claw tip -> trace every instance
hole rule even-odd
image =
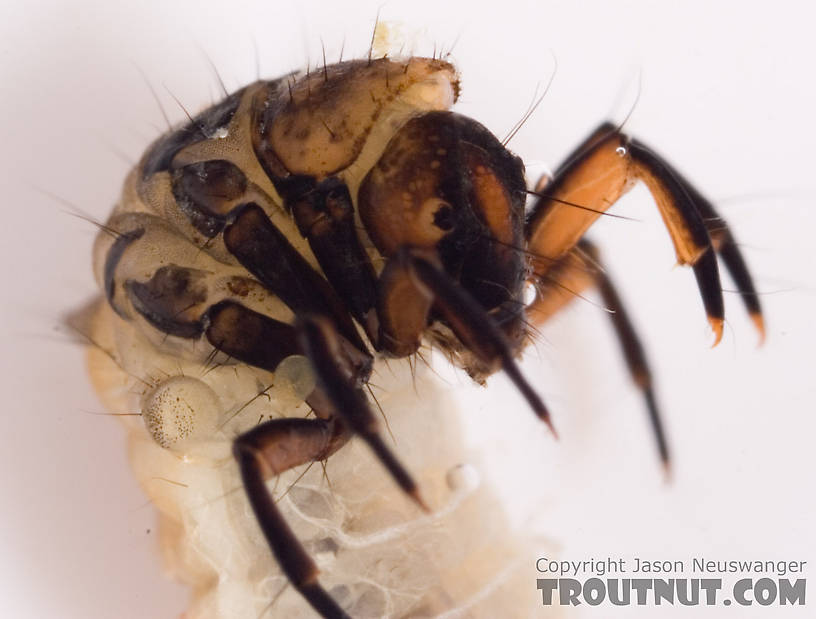
[[[762,346],[765,342],[766,334],[764,319],[761,313],[757,312],[750,315],[755,327],[759,334],[758,346]]]
[[[712,343],[712,348],[716,347],[722,339],[723,335],[723,328],[724,322],[723,318],[709,316],[708,320],[715,335],[715,340],[713,344]]]
[[[559,435],[554,426],[548,411],[545,409],[539,413],[539,416],[544,423],[545,423],[555,439],[560,440]]]
[[[664,483],[667,485],[671,484],[673,480],[673,472],[671,462],[667,459],[661,459],[661,464],[662,466]]]
[[[418,488],[415,488],[408,493],[412,499],[420,508],[424,513],[430,514],[431,510],[427,504],[423,499],[420,494]]]

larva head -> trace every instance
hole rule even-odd
[[[484,126],[469,118],[449,112],[431,112],[416,117],[405,124],[389,142],[382,156],[363,181],[358,196],[358,206],[361,218],[374,243],[383,255],[390,256],[404,246],[433,250],[449,275],[467,289],[488,312],[512,305],[517,309],[509,314],[516,315],[526,272],[523,247],[525,184],[522,161],[507,150]]]

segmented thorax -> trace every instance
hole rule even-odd
[[[195,589],[189,617],[260,617],[275,597],[272,616],[310,616],[310,610],[277,569],[246,502],[230,451],[233,439],[267,418],[309,415],[304,400],[316,385],[308,361],[300,353],[292,324],[298,314],[314,311],[331,316],[348,345],[344,353],[356,364],[372,363],[363,337],[377,332],[377,317],[366,294],[346,295],[346,306],[323,275],[335,245],[310,243],[303,232],[325,223],[323,214],[309,211],[309,188],[337,179],[356,208],[338,217],[347,222],[375,270],[382,269],[382,256],[366,232],[356,207],[361,185],[397,131],[423,113],[446,109],[455,101],[459,86],[454,68],[444,61],[414,58],[401,62],[386,59],[348,62],[247,86],[155,141],[127,179],[122,197],[95,244],[94,270],[104,296],[88,329],[96,346],[91,352],[92,378],[110,410],[141,410],[141,419],[128,418],[131,457],[137,477],[162,514],[162,545],[168,569]],[[403,362],[379,377],[380,396],[405,461],[433,506],[446,506],[434,516],[421,518],[367,451],[354,442],[331,458],[328,465],[329,486],[319,466],[287,473],[269,485],[296,534],[316,558],[330,593],[356,616],[419,616],[479,602],[478,616],[492,616],[521,595],[533,596],[533,587],[504,586],[518,545],[498,515],[488,517],[493,500],[455,471],[466,458],[457,423],[450,415],[455,406],[429,372],[413,375]],[[242,266],[259,255],[267,256],[261,277]],[[422,197],[409,207],[422,210],[427,201]]]
[[[317,260],[291,214],[284,209],[281,194],[294,191],[298,185],[319,182],[331,174],[346,184],[354,201],[361,180],[380,155],[394,132],[412,117],[426,111],[445,109],[453,103],[458,88],[454,68],[442,61],[413,58],[401,63],[385,59],[344,62],[307,75],[289,75],[273,81],[260,81],[237,92],[154,143],[127,180],[122,197],[107,225],[116,235],[100,234],[95,249],[95,274],[112,307],[122,317],[139,325],[157,346],[174,348],[204,358],[211,351],[205,346],[195,346],[213,318],[221,317],[211,336],[226,337],[229,316],[205,316],[208,309],[222,301],[232,301],[288,324],[294,312],[329,307],[352,340],[354,328],[338,309],[339,303],[328,286],[317,284],[317,292],[299,290],[299,281],[281,279],[278,290],[266,289],[240,265],[230,244],[241,245],[240,231],[225,240],[223,229],[242,209],[259,208],[270,218],[271,251],[281,251],[296,267],[291,277],[314,277],[309,271],[319,269]],[[365,250],[375,252],[362,233]],[[268,359],[267,366],[281,359]]]

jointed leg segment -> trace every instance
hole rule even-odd
[[[353,433],[359,435],[374,452],[401,488],[421,506],[425,508],[419,496],[417,485],[383,440],[379,432],[377,419],[371,411],[360,385],[368,376],[359,376],[359,369],[341,352],[340,335],[328,318],[306,316],[293,331],[298,334],[293,344],[288,336],[285,342],[296,345],[295,352],[308,356],[316,375],[318,387],[308,401],[315,408],[319,419],[290,418],[271,420],[238,437],[234,445],[234,454],[238,462],[244,486],[255,515],[275,557],[289,580],[322,617],[343,618],[349,617],[317,581],[318,569],[283,518],[265,484],[266,480],[298,465],[325,459],[346,443]],[[277,348],[281,340],[271,339],[236,338],[230,327],[239,317],[243,323],[258,321],[258,328],[249,334],[261,335],[269,326],[243,307],[228,305],[213,311],[211,327],[224,335],[225,341],[218,340],[218,345],[243,359],[258,362],[257,351]],[[218,321],[223,311],[238,312],[237,316]]]
[[[650,422],[662,464],[668,470],[670,462],[670,454],[661,417],[653,390],[651,371],[641,342],[612,281],[604,271],[596,248],[587,241],[582,241],[578,246],[600,266],[596,273],[597,286],[606,307],[611,311],[610,318],[623,351],[625,359],[633,381],[642,392],[646,402]]]
[[[341,423],[334,420],[286,418],[272,420],[260,425],[237,439],[234,448],[245,490],[258,522],[276,559],[290,582],[322,616],[340,619],[348,616],[317,581],[318,569],[283,518],[266,486],[265,481],[293,467],[326,458],[346,442],[349,438]]]
[[[315,371],[318,385],[333,408],[333,414],[340,418],[353,434],[357,435],[369,446],[397,483],[421,508],[428,510],[419,494],[417,484],[384,442],[378,428],[379,424],[368,403],[367,399],[350,368],[344,368],[338,361],[340,357],[338,334],[329,320],[322,317],[307,317],[300,324],[302,345]]]
[[[555,433],[547,408],[532,386],[525,380],[514,360],[511,346],[497,324],[472,296],[448,276],[434,258],[419,250],[403,249],[391,258],[384,270],[380,282],[379,309],[384,348],[396,351],[415,350],[426,328],[429,313],[432,307],[442,316],[465,347],[493,372],[501,368],[521,392],[536,414]],[[402,320],[392,320],[398,313]],[[397,325],[400,329],[390,329],[390,325]],[[405,317],[413,317],[409,322]]]
[[[528,225],[528,247],[534,255],[534,271],[541,276],[573,248],[593,222],[639,180],[646,184],[653,196],[671,237],[680,264],[692,265],[708,317],[718,343],[722,335],[724,313],[721,288],[715,253],[719,248],[721,256],[737,282],[756,324],[761,330],[761,317],[755,291],[736,246],[711,205],[664,160],[642,144],[625,136],[610,124],[604,124],[590,135],[544,189],[532,212]]]
[[[539,279],[537,284],[538,302],[530,313],[530,319],[537,324],[543,323],[583,292],[593,286],[597,287],[605,306],[610,312],[609,316],[618,339],[633,381],[643,394],[646,402],[651,426],[662,464],[668,470],[670,458],[668,445],[652,385],[652,377],[642,344],[612,281],[605,272],[597,249],[587,239],[582,239],[578,246],[552,266],[547,275]]]
[[[760,335],[760,344],[764,339],[765,334],[764,323],[758,295],[748,268],[727,223],[716,211],[711,202],[701,195],[699,191],[681,175],[675,171],[675,175],[691,199],[703,218],[712,240],[713,245],[719,257],[736,285],[744,304]]]
[[[652,380],[643,349],[614,287],[600,265],[597,250],[581,238],[589,226],[638,180],[645,182],[653,196],[674,244],[679,263],[692,266],[717,344],[722,336],[724,309],[717,260],[718,255],[730,273],[759,332],[764,338],[764,326],[758,297],[744,260],[727,226],[708,200],[662,158],[640,143],[627,137],[611,124],[605,123],[593,132],[560,167],[551,181],[540,187],[540,195],[528,222],[528,249],[533,257],[533,276],[537,284],[537,297],[527,311],[532,323],[542,323],[586,288],[596,284],[606,305],[612,312],[611,317],[633,379],[644,394],[661,459],[668,466],[669,453],[651,384]]]

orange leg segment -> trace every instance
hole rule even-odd
[[[543,323],[588,287],[596,286],[607,306],[633,380],[643,393],[661,459],[668,471],[669,452],[652,387],[652,379],[643,348],[612,283],[600,266],[597,250],[582,238],[589,227],[638,181],[642,181],[651,192],[673,243],[679,263],[692,266],[709,320],[718,343],[722,337],[724,310],[718,266],[718,257],[731,275],[762,340],[764,336],[764,322],[757,292],[742,255],[727,225],[708,200],[668,163],[644,145],[622,134],[617,127],[606,122],[596,129],[570,156],[549,181],[537,188],[538,199],[527,222],[527,242],[537,294],[526,313],[533,324]]]
[[[734,277],[757,327],[762,331],[761,313],[755,291],[733,239],[709,203],[662,158],[640,143],[629,138],[607,122],[592,133],[556,173],[553,179],[543,190],[531,213],[527,229],[528,248],[533,256],[533,270],[538,275],[544,275],[575,246],[589,227],[638,181],[642,181],[651,192],[672,240],[679,263],[693,267],[708,318],[718,343],[722,336],[724,310],[720,280],[715,251],[719,250],[721,258]]]

